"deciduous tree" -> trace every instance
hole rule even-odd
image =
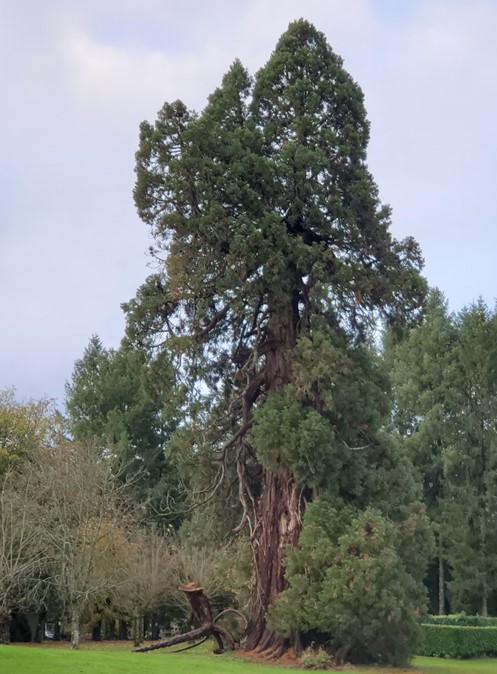
[[[70,618],[72,648],[78,648],[80,639],[80,621],[83,610],[93,602],[106,597],[116,586],[124,581],[124,560],[122,554],[122,538],[126,536],[127,510],[122,488],[118,488],[106,460],[102,458],[95,446],[63,440],[32,458],[33,497],[43,508],[38,523],[39,535],[49,550],[49,580],[59,603]]]

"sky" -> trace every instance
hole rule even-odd
[[[93,333],[99,335],[105,347],[117,348],[125,330],[121,303],[130,299],[148,274],[149,231],[136,214],[132,196],[139,123],[145,119],[152,121],[165,101],[183,100],[189,108],[200,110],[236,57],[254,74],[264,65],[289,22],[302,17],[314,23],[344,60],[344,66],[363,89],[371,127],[368,163],[384,202],[393,206],[392,231],[395,237],[414,236],[423,250],[427,282],[445,292],[451,310],[458,311],[481,296],[492,308],[497,297],[496,270],[497,232],[497,41],[497,0],[232,0],[0,0],[0,389],[14,387],[19,400],[49,396],[63,407],[64,386]]]

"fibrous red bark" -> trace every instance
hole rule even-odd
[[[246,646],[247,650],[267,651],[269,655],[279,656],[291,645],[290,641],[279,635],[267,627],[266,617],[267,609],[276,598],[287,586],[284,571],[283,557],[286,545],[297,545],[301,529],[301,509],[302,505],[300,493],[291,475],[279,475],[264,470],[262,491],[258,504],[258,516],[254,539],[254,585],[251,617],[247,631],[247,639]]]

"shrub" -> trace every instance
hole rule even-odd
[[[289,586],[272,605],[269,612],[269,626],[285,635],[290,634],[292,629],[308,632],[316,630],[332,638],[335,649],[345,648],[354,661],[399,665],[404,665],[416,650],[421,634],[416,612],[417,607],[424,605],[425,597],[421,583],[409,574],[397,548],[398,530],[392,522],[372,508],[359,512],[348,506],[339,511],[324,501],[316,501],[307,507],[299,547],[286,550],[286,574]]]
[[[478,615],[467,615],[463,612],[458,614],[454,614],[441,616],[435,615],[428,616],[426,620],[426,624],[461,626],[486,627],[497,627],[497,617],[485,617]]]
[[[479,627],[450,625],[422,624],[422,631],[423,637],[419,655],[438,657],[465,658],[488,656],[497,656],[497,627]]]
[[[307,648],[303,653],[300,659],[301,666],[305,669],[320,670],[327,669],[332,665],[333,661],[329,654],[324,650],[320,648],[317,649],[313,648]]]

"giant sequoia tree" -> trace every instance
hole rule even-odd
[[[383,456],[376,434],[387,405],[379,394],[382,384],[377,365],[363,345],[380,318],[399,324],[418,313],[424,293],[419,249],[412,238],[398,243],[389,232],[389,209],[380,203],[377,188],[365,164],[369,130],[361,90],[344,69],[322,34],[304,20],[291,24],[264,68],[252,80],[239,62],[235,62],[201,114],[192,112],[180,101],[163,105],[155,124],[142,123],[137,157],[135,198],[140,216],[152,229],[157,270],[126,306],[128,339],[149,353],[157,385],[175,391],[175,408],[183,420],[174,443],[201,466],[191,479],[210,478],[198,493],[202,500],[226,483],[235,484],[241,506],[241,526],[247,529],[253,546],[254,584],[248,648],[283,648],[283,639],[266,627],[266,609],[286,586],[283,563],[284,544],[297,545],[305,504],[326,481],[326,489],[348,490],[350,500],[363,489],[360,471]],[[364,458],[363,447],[371,447],[373,454]]]

